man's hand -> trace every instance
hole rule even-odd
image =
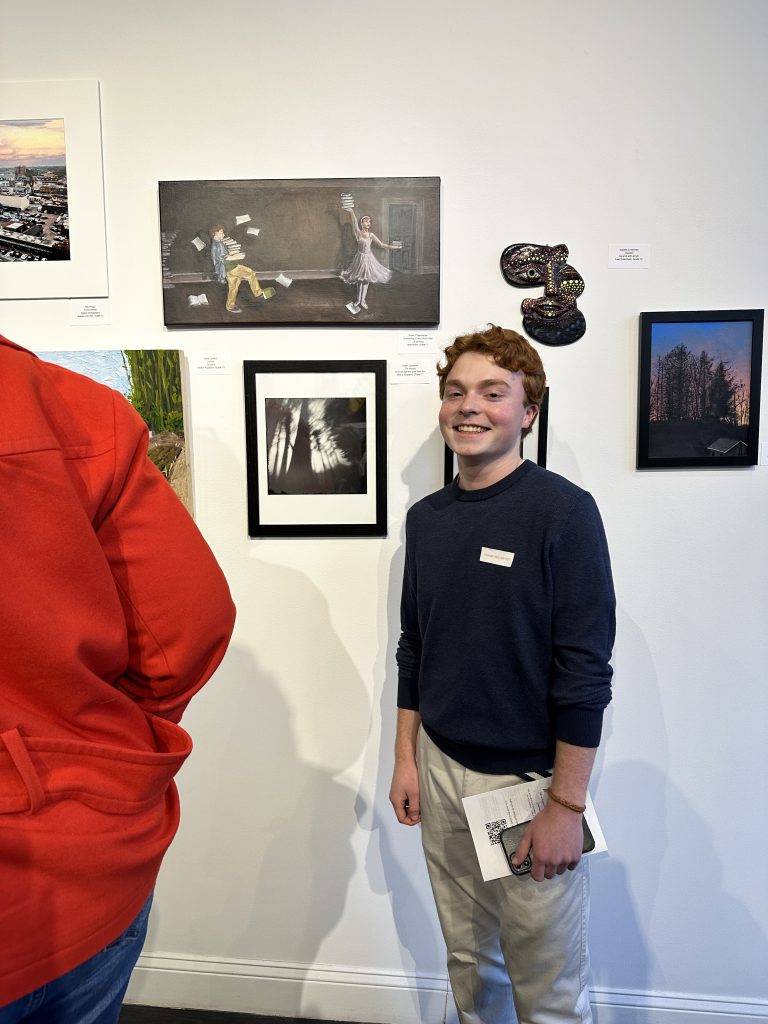
[[[565,869],[574,870],[581,859],[583,846],[583,829],[581,815],[548,800],[546,805],[531,821],[513,857],[513,864],[520,865],[530,851],[533,864],[531,872],[532,878],[538,882],[564,873]]]
[[[399,822],[406,825],[414,825],[421,822],[419,780],[416,759],[417,737],[421,721],[419,713],[413,710],[398,708],[395,747],[395,764],[389,797]]]
[[[419,784],[418,771],[415,760],[408,758],[396,759],[389,797],[398,820],[402,824],[411,826],[419,823],[421,819],[420,812]]]
[[[545,807],[532,819],[512,860],[516,865],[522,862],[530,851],[533,864],[531,874],[534,881],[542,881],[576,868],[582,856],[583,844],[583,830],[581,814],[548,799]],[[557,740],[554,767],[551,785],[552,790],[567,801],[580,805],[584,804],[589,779],[597,748],[585,748]]]

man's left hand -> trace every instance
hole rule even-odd
[[[583,846],[583,829],[581,815],[548,800],[544,808],[532,819],[514,855],[513,863],[520,864],[530,852],[532,860],[531,877],[538,882],[564,873],[566,869],[574,870],[581,859]]]

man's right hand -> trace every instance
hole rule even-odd
[[[402,824],[411,826],[420,823],[421,819],[420,810],[419,785],[418,770],[414,759],[397,759],[395,765],[389,797],[398,820]]]

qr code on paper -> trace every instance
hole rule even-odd
[[[485,827],[488,833],[488,837],[491,844],[495,845],[500,843],[501,832],[507,827],[507,822],[505,818],[497,821],[486,823]]]

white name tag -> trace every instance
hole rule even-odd
[[[480,561],[507,567],[511,566],[515,556],[513,552],[509,552],[502,550],[485,547],[481,547]]]

